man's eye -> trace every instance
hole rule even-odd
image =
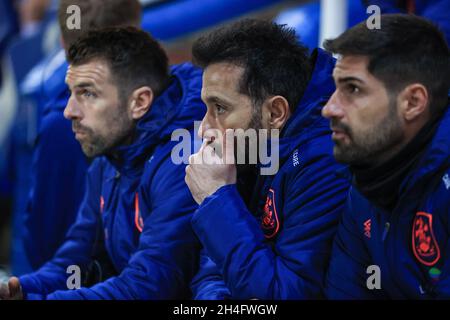
[[[217,114],[222,114],[226,112],[226,108],[225,108],[222,106],[217,104],[215,105]]]
[[[347,89],[350,94],[356,94],[360,93],[360,88],[354,85],[348,85]]]
[[[86,91],[83,91],[82,95],[87,98],[95,98],[96,96],[96,94],[88,90],[84,90]]]

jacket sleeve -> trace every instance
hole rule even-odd
[[[205,251],[202,249],[200,260],[200,266],[199,271],[194,278],[191,284],[191,288],[193,295],[193,299],[198,300],[223,300],[229,298],[231,295],[223,280],[223,279],[215,263],[207,256]]]
[[[34,270],[38,268],[51,259],[63,242],[70,227],[74,222],[85,191],[85,179],[87,168],[87,161],[81,150],[80,145],[74,138],[71,128],[71,123],[63,117],[62,110],[54,110],[44,116],[33,155],[32,185],[25,217],[25,236],[24,243],[28,258]]]
[[[221,188],[214,194],[206,199],[194,215],[193,228],[210,257],[217,265],[224,280],[234,299],[302,299],[322,297],[322,291],[325,271],[330,254],[332,241],[348,188],[348,183],[335,177],[336,164],[329,154],[306,164],[291,180],[285,183],[285,190],[275,190],[284,193],[284,204],[278,209],[280,216],[284,216],[283,224],[273,246],[266,242],[262,231],[254,216],[249,212],[239,194],[235,185],[228,185]]]
[[[65,240],[52,259],[35,272],[19,278],[23,290],[28,299],[39,299],[56,290],[67,289],[68,269],[69,266],[77,266],[83,271],[90,261],[95,240],[97,229],[98,218],[100,214],[99,209],[99,204],[101,183],[99,175],[98,165],[94,162],[87,174],[87,184],[85,197],[82,203],[75,223],[69,230]]]
[[[436,213],[438,214],[437,217],[446,229],[444,229],[446,233],[446,241],[441,247],[443,250],[441,255],[443,258],[440,263],[442,267],[437,266],[442,270],[441,278],[434,286],[432,290],[433,292],[433,298],[441,300],[450,300],[450,226],[450,200],[449,196],[450,189],[442,179],[440,179],[441,182],[438,188],[432,193],[434,200],[433,206]],[[450,176],[450,167],[446,171],[445,175]]]
[[[366,283],[369,275],[366,272],[367,267],[372,264],[370,257],[358,228],[355,222],[353,215],[354,210],[352,204],[354,193],[350,192],[347,202],[346,209],[339,225],[337,234],[334,241],[330,264],[327,275],[325,292],[328,299],[344,300],[349,299],[373,299],[377,297],[367,288]]]
[[[141,212],[144,218],[144,227],[140,237],[138,249],[131,257],[127,265],[119,275],[91,287],[68,291],[58,291],[47,296],[47,299],[118,299],[122,300],[133,299],[147,299],[152,300],[190,298],[189,284],[198,268],[198,254],[200,250],[199,244],[190,226],[190,221],[197,206],[184,181],[185,167],[173,165],[169,159],[158,170],[151,184],[144,184],[140,190],[140,210],[150,210],[150,212]],[[150,204],[147,208],[145,204]]]

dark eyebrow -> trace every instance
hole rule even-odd
[[[74,89],[77,88],[90,88],[88,87],[96,88],[94,84],[89,82],[84,82],[77,84],[73,87]]]
[[[209,96],[204,99],[208,102],[214,103],[218,103],[223,104],[221,103],[228,105],[232,103],[228,101],[219,97],[215,96]]]
[[[337,82],[340,83],[345,83],[354,81],[358,82],[362,84],[364,84],[364,80],[363,82],[361,79],[354,77],[350,76],[348,77],[344,77],[336,79]]]

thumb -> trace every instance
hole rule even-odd
[[[197,153],[199,153],[199,154],[203,152],[205,148],[209,143],[210,142],[206,139],[203,139],[202,143]]]
[[[189,157],[189,164],[193,165],[194,164],[203,164],[204,153],[205,149],[208,145],[208,140],[204,139],[201,146],[197,152]]]
[[[21,294],[21,287],[19,279],[16,277],[11,277],[8,282],[10,297],[14,297]]]

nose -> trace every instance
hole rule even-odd
[[[69,99],[65,109],[64,110],[64,117],[69,120],[78,120],[82,118],[82,114],[77,102],[76,101],[72,96]]]
[[[198,133],[197,134],[200,139],[204,138],[203,137],[203,135],[206,129],[205,130],[206,122],[206,118],[207,116],[205,115],[201,122],[200,126],[199,127]]]
[[[206,140],[210,142],[214,141],[216,139],[220,138],[220,131],[212,124],[210,120],[211,120],[207,113],[203,119],[200,126],[198,133],[198,135],[201,139]]]
[[[335,91],[325,106],[323,107],[322,112],[322,116],[328,119],[335,118],[340,118],[344,116],[343,108],[342,108],[341,104],[338,99],[336,91]]]
[[[206,135],[207,135],[211,128],[211,125],[208,117],[208,113],[206,113],[200,125],[198,133],[199,138],[203,139],[204,138],[208,138],[203,136]]]

